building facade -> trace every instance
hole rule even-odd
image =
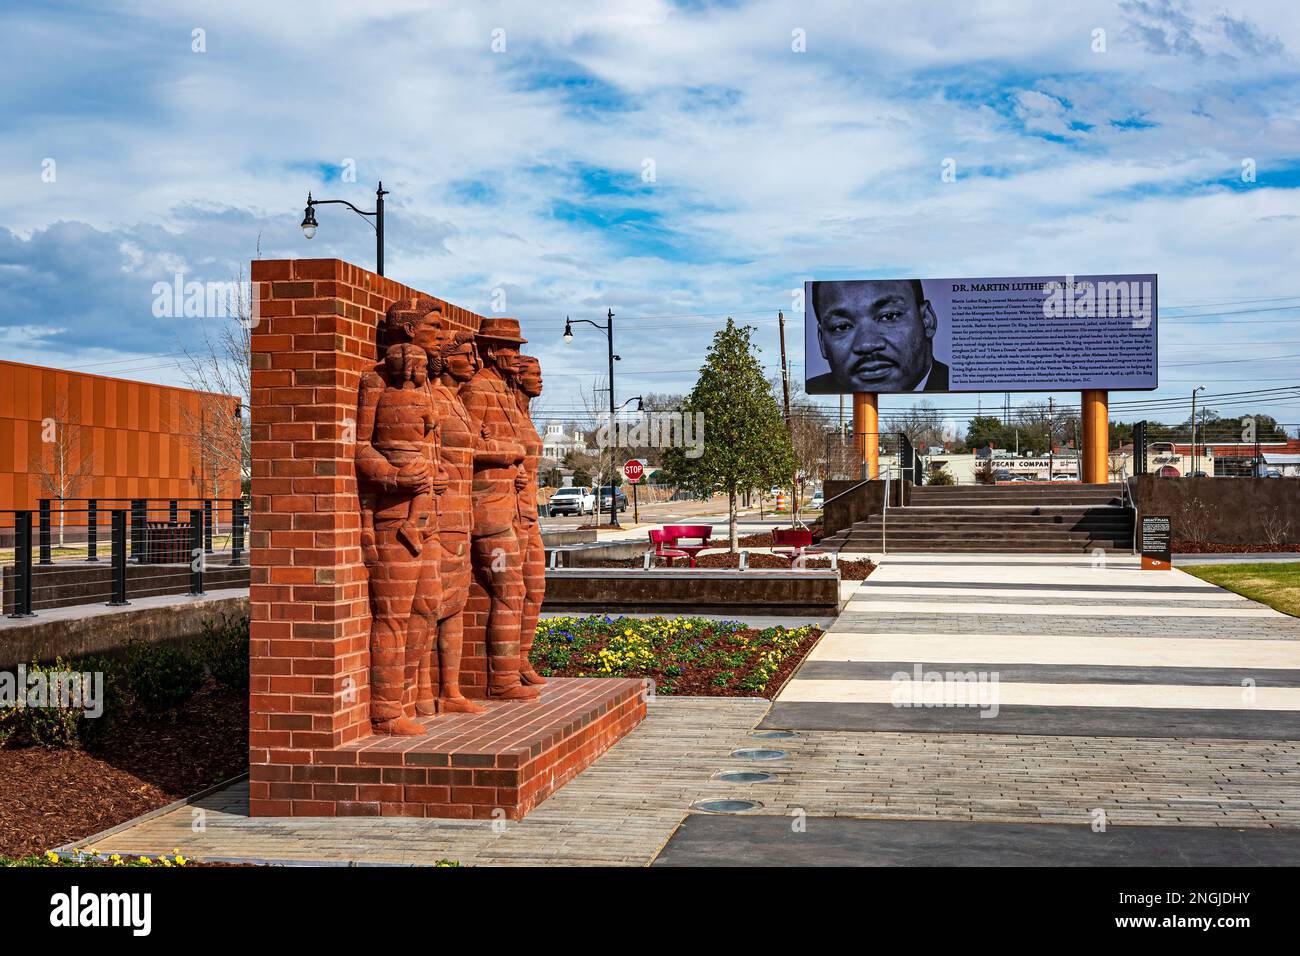
[[[0,523],[12,526],[11,510],[37,510],[40,498],[96,498],[108,509],[108,499],[172,499],[232,498],[240,495],[241,477],[238,448],[240,401],[234,397],[0,360]],[[85,523],[69,515],[68,524]]]

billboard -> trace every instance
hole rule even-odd
[[[1153,274],[1117,275],[812,281],[804,287],[806,388],[808,394],[1003,391],[1148,390],[1157,388],[1157,277]]]

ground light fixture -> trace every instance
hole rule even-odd
[[[381,180],[376,191],[376,208],[372,212],[360,209],[347,200],[315,200],[309,191],[301,227],[304,235],[308,240],[313,239],[319,226],[314,211],[315,206],[329,204],[342,204],[351,209],[366,220],[376,230],[376,273],[384,276],[384,196],[390,192],[383,189]]]
[[[761,808],[763,804],[752,800],[732,798],[710,798],[693,802],[690,806],[694,810],[713,813],[736,813]]]
[[[763,783],[772,782],[778,779],[774,774],[760,771],[723,771],[714,775],[713,779],[730,783]]]
[[[787,751],[777,749],[759,748],[743,748],[731,752],[729,756],[737,759],[760,760],[775,760],[784,759],[790,755]]]

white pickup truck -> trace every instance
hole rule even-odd
[[[596,499],[594,493],[588,488],[572,487],[564,487],[556,490],[549,500],[549,515],[582,515],[594,513],[596,505]]]

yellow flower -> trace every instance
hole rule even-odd
[[[175,858],[176,864],[180,866],[185,866],[187,862],[188,862],[186,858],[182,856],[178,853]]]
[[[58,862],[59,858],[58,854],[51,850],[47,850],[45,854],[46,860],[52,863]]]

